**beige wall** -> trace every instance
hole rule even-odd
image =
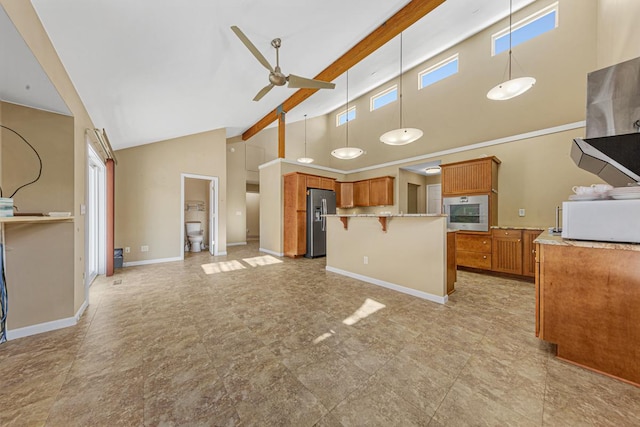
[[[226,143],[225,130],[221,129],[117,151],[115,218],[115,247],[131,247],[131,254],[125,254],[125,262],[156,260],[180,257],[183,244],[181,234],[184,227],[180,220],[183,207],[181,203],[181,174],[191,174],[218,177],[219,182],[218,207],[219,234],[216,239],[219,251],[224,252],[227,244],[226,229],[227,210],[226,197],[227,179],[225,147]],[[141,245],[149,246],[149,252],[140,252]]]
[[[19,190],[14,197],[14,204],[23,212],[38,212],[65,211],[72,212],[74,207],[74,195],[73,188],[74,176],[73,117],[34,109],[4,102],[0,102],[3,120],[2,124],[11,128],[24,137],[38,153],[42,160],[42,175],[38,181]],[[1,171],[4,197],[9,197],[18,187],[33,180],[38,176],[39,162],[35,152],[15,134],[5,129],[1,129],[3,160]]]
[[[271,253],[280,255],[284,253],[283,246],[283,203],[282,192],[283,194],[282,166],[281,162],[275,161],[261,166],[259,171],[260,183],[260,249]]]
[[[597,68],[604,68],[640,56],[640,26],[637,21],[640,16],[640,2],[636,0],[597,0],[598,14],[597,30],[598,38],[597,51],[598,55]]]
[[[389,218],[387,226],[387,232],[383,232],[377,217],[357,217],[349,218],[348,229],[344,229],[342,222],[336,217],[330,217],[327,222],[327,269],[335,269],[400,286],[432,296],[443,298],[446,294],[446,217],[403,217]],[[365,255],[368,259],[368,264],[363,263]]]
[[[260,194],[257,192],[247,192],[246,195],[247,228],[247,237],[254,238],[260,236]]]
[[[227,164],[227,239],[230,244],[246,242],[246,230],[247,226],[246,201],[247,164],[246,159],[247,152],[246,147],[246,143],[240,140],[236,142],[227,142],[226,146]]]
[[[72,283],[73,291],[72,304],[74,312],[79,310],[85,300],[85,292],[83,278],[85,267],[84,255],[85,251],[85,225],[84,216],[80,214],[80,206],[85,203],[86,159],[86,147],[85,130],[94,126],[88,114],[47,35],[30,2],[19,0],[0,0],[0,4],[4,9],[32,52],[73,115],[73,138],[68,142],[73,148],[73,197],[72,212],[75,217],[73,237],[68,237],[73,240],[73,260],[74,267]]]

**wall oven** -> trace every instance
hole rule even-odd
[[[449,229],[476,231],[489,231],[489,195],[475,195],[473,196],[467,196],[447,197],[443,198],[444,213],[448,214],[447,223]]]

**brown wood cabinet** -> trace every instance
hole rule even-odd
[[[522,230],[504,229],[492,229],[492,271],[501,272],[519,275],[522,275],[523,255]]]
[[[490,234],[475,234],[456,232],[456,261],[457,265],[472,268],[490,270],[492,265],[492,239]]]
[[[354,182],[336,182],[336,203],[338,208],[354,208]]]
[[[447,293],[448,295],[452,294],[455,290],[455,283],[457,279],[456,251],[456,232],[448,232],[447,236]]]
[[[536,333],[541,339],[557,344],[557,354],[560,358],[614,377],[620,378],[639,386],[640,380],[639,346],[640,336],[640,271],[640,251],[632,250],[570,246],[554,244],[538,244],[536,278]]]
[[[497,169],[501,161],[497,158],[495,156],[477,159],[441,165],[442,175],[442,193],[443,197],[462,195],[497,193],[498,188]]]
[[[534,241],[542,232],[542,230],[523,230],[523,252],[522,256],[523,260],[523,271],[522,273],[524,276],[533,277],[535,276],[536,260],[536,245]]]
[[[284,175],[284,224],[283,237],[284,255],[291,257],[303,256],[306,252],[306,193],[308,188],[315,188],[335,190],[335,179],[295,172]]]
[[[364,180],[362,181],[358,181],[354,182],[354,205],[359,207],[363,207],[370,206],[370,180]]]
[[[379,206],[394,205],[394,195],[393,190],[394,182],[394,178],[389,176],[375,178],[369,180],[370,191],[369,200],[369,206]]]

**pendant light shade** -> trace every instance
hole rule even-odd
[[[536,82],[536,79],[532,77],[528,77],[512,78],[512,0],[510,0],[509,23],[509,48],[508,71],[508,80],[505,81],[492,88],[487,94],[487,98],[494,100],[507,100],[518,96],[524,93],[533,87]]]
[[[346,75],[346,108],[347,114],[345,126],[346,128],[346,146],[341,148],[335,149],[331,152],[331,155],[339,159],[343,160],[347,160],[354,159],[360,156],[364,153],[364,150],[356,147],[348,147],[349,131],[349,120],[348,116],[349,106],[349,102],[348,87],[349,83],[348,74],[348,69]]]
[[[380,136],[380,141],[388,145],[393,145],[397,146],[401,145],[405,145],[415,141],[423,136],[423,131],[419,129],[403,127],[403,108],[402,89],[403,71],[402,48],[402,33],[400,33],[400,71],[398,91],[400,114],[400,127],[396,129],[387,132]]]
[[[313,158],[307,157],[307,152],[306,148],[307,142],[307,116],[305,113],[304,118],[304,157],[301,157],[297,159],[298,162],[308,164],[312,163],[314,160]]]

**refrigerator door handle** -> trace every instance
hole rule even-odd
[[[322,210],[322,231],[325,231],[326,222],[327,208],[327,203],[326,199],[323,198],[321,202]]]

